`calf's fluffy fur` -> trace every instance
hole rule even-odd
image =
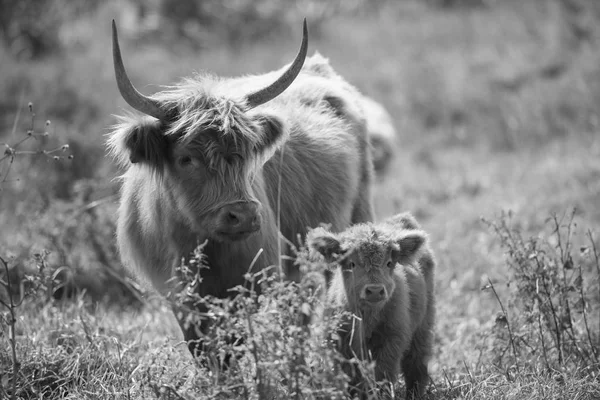
[[[346,358],[368,359],[371,355],[375,361],[375,377],[377,381],[388,380],[393,382],[397,379],[399,372],[403,372],[408,396],[419,396],[423,394],[428,378],[427,365],[431,352],[435,312],[433,279],[435,262],[426,234],[410,214],[404,213],[394,216],[378,224],[370,223],[357,224],[340,233],[334,233],[322,228],[313,229],[307,238],[308,244],[335,267],[327,293],[327,309],[332,310],[344,310],[358,316],[343,323],[339,330],[339,349]]]

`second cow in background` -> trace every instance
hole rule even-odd
[[[328,59],[316,51],[313,56],[307,59],[305,63],[304,70],[320,77],[326,78],[334,82],[338,82],[340,88],[349,92],[350,97],[355,99],[359,109],[362,111],[372,152],[372,159],[375,171],[379,175],[383,174],[391,163],[396,152],[397,141],[397,135],[392,118],[384,106],[370,97],[360,93],[352,87],[348,86],[346,80],[339,75],[331,66]],[[315,96],[313,88],[307,85],[307,98],[314,102]],[[330,101],[328,98],[322,101]]]

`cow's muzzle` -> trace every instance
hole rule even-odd
[[[261,219],[259,205],[253,202],[242,202],[224,206],[219,212],[217,217],[216,232],[219,237],[225,240],[235,241],[244,239],[259,230],[261,226]]]

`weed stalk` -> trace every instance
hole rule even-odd
[[[0,300],[0,304],[7,308],[11,319],[8,321],[9,331],[9,341],[11,349],[12,365],[11,400],[16,400],[16,391],[17,377],[20,365],[17,357],[16,346],[16,309],[17,305],[14,303],[12,293],[12,285],[7,261],[4,258],[0,257],[0,261],[3,265],[6,275],[6,282],[2,282],[0,281],[5,288],[8,294],[8,303],[1,299]]]
[[[506,319],[507,327],[509,334],[509,339],[515,360],[515,365],[518,373],[520,373],[519,365],[518,361],[518,357],[513,334],[508,316],[507,312],[491,280],[488,278],[489,287],[495,295],[496,299],[500,306],[504,317]]]

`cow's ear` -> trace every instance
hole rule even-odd
[[[424,231],[418,230],[399,230],[392,241],[392,258],[395,263],[399,263],[405,265],[414,263],[419,257],[427,241],[427,235]]]
[[[170,144],[168,139],[162,132],[160,121],[150,121],[148,122],[143,122],[130,128],[124,135],[124,146],[129,155],[129,161],[132,163],[148,163],[149,165],[157,167],[162,165],[167,160],[169,153],[169,148]]]
[[[283,139],[284,137],[286,127],[284,121],[276,115],[263,113],[254,116],[253,118],[258,125],[261,132],[261,140],[256,149],[259,153],[263,153],[266,150],[270,149]]]
[[[314,229],[308,233],[307,238],[308,246],[313,250],[321,254],[327,262],[333,262],[343,253],[340,241],[338,239],[334,234],[321,227]]]
[[[405,213],[400,213],[390,217],[384,220],[383,223],[396,230],[406,229],[413,230],[417,230],[421,229],[420,225],[414,217],[413,215],[408,212],[403,212]]]
[[[329,63],[329,59],[320,54],[317,50],[312,57],[308,57],[305,61],[303,67],[303,71],[310,72],[318,76],[329,78],[333,78],[338,76]]]

